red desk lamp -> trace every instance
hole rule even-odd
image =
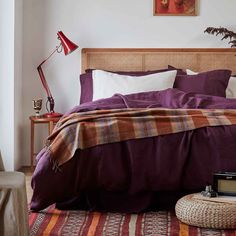
[[[62,116],[62,114],[54,112],[54,110],[55,102],[45,78],[42,68],[42,65],[56,52],[60,53],[61,52],[63,47],[65,55],[67,55],[69,54],[78,48],[78,46],[72,42],[64,35],[62,31],[57,32],[58,38],[61,42],[59,46],[57,46],[55,50],[40,64],[37,68],[40,78],[44,88],[45,88],[47,95],[47,101],[46,106],[48,113],[44,114],[43,116],[52,118],[54,117],[58,117]],[[49,110],[48,107],[48,102],[49,104]]]

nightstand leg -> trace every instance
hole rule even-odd
[[[35,122],[31,121],[31,169],[33,169],[34,161],[34,123]]]

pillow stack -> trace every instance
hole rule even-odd
[[[231,70],[214,70],[201,73],[197,73],[187,69],[186,72],[181,69],[177,69],[168,65],[168,69],[164,69],[151,71],[123,72],[122,71],[114,72],[99,70],[88,69],[85,73],[80,76],[81,88],[81,94],[80,103],[83,103],[110,97],[117,93],[128,95],[126,94],[164,90],[170,88],[176,88],[187,93],[191,92],[196,93],[214,96],[218,96],[230,98],[236,98],[236,77],[231,77]]]
[[[125,90],[135,92],[135,93],[141,91],[141,92],[154,91],[155,89],[162,88],[162,89],[173,88],[174,81],[177,74],[182,75],[187,74],[181,70],[172,67],[168,67],[168,69],[163,69],[151,71],[144,71],[126,72],[122,71],[114,72],[97,70],[89,69],[84,74],[80,75],[81,92],[80,103],[89,102],[99,98],[104,98],[108,96],[107,94],[103,96],[100,91],[94,90],[94,80],[93,76],[96,75],[96,88],[100,87],[104,90],[109,90],[105,93],[108,94],[109,91],[117,93],[123,93]],[[106,85],[111,84],[115,84],[117,89],[120,85],[121,87],[117,90],[112,87]],[[153,85],[147,80],[151,79],[154,83]],[[170,73],[162,74],[160,73],[166,72],[170,72],[168,71],[173,71]],[[169,79],[164,82],[161,78]],[[127,76],[129,77],[120,77],[120,75]],[[111,82],[106,80],[112,78]],[[160,84],[162,80],[165,84]],[[135,83],[135,88],[130,88],[134,85]],[[104,80],[101,76],[105,78]],[[152,79],[155,77],[157,79]],[[119,82],[119,78],[121,81]],[[101,83],[99,84],[99,80]],[[94,93],[96,94],[94,97]],[[142,77],[147,76],[149,77]]]

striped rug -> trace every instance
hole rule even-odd
[[[57,236],[55,235],[76,236],[78,235],[85,236],[142,236],[140,235],[164,236],[168,235],[173,236],[236,236],[236,230],[212,230],[188,226],[178,221],[173,212],[164,211],[152,212],[137,214],[105,213],[82,211],[61,211],[56,209],[52,206],[45,210],[38,213],[30,213],[29,219],[30,229],[30,235],[34,236],[35,235],[50,235]]]

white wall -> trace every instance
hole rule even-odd
[[[207,26],[224,26],[236,30],[235,14],[236,4],[236,0],[199,0],[199,15],[195,17],[175,17],[153,16],[153,0],[95,0],[24,0],[24,27],[23,76],[23,111],[24,115],[23,119],[24,155],[24,165],[29,163],[29,123],[28,116],[33,113],[31,102],[33,98],[43,97],[45,102],[45,94],[37,74],[36,67],[55,47],[58,42],[56,38],[56,34],[58,30],[62,30],[68,37],[80,46],[80,48],[87,47],[228,47],[227,41],[221,41],[216,37],[202,33]],[[80,71],[80,49],[67,57],[62,54],[53,56],[44,67],[44,71],[48,82],[56,102],[56,110],[60,112],[64,112],[79,102],[79,81],[78,79]],[[40,135],[46,135],[40,129]]]
[[[22,122],[23,109],[22,102],[22,93],[23,95],[22,86],[22,64],[23,42],[23,0],[15,0],[15,10],[14,25],[15,23],[14,32],[14,169],[17,170],[21,167],[22,163],[22,159],[23,151],[22,147],[23,143],[22,130],[23,129]]]
[[[20,102],[21,94],[21,83],[22,73],[21,69],[22,65],[22,53],[21,55],[22,43],[21,35],[22,29],[22,0],[17,0],[15,5],[15,0],[0,0],[0,50],[1,54],[0,61],[0,112],[0,128],[1,132],[0,137],[0,148],[3,160],[3,163],[6,170],[13,170],[19,168],[21,164],[20,155],[20,151],[18,143],[19,129],[19,124],[23,123],[21,117],[22,103]]]
[[[14,170],[14,107],[14,0],[5,1],[1,0],[0,5],[1,13],[4,12],[4,14],[0,14],[0,51],[1,53],[0,62],[0,112],[1,116],[0,121],[0,128],[1,132],[0,139],[0,147],[2,155],[4,167],[9,170]]]

